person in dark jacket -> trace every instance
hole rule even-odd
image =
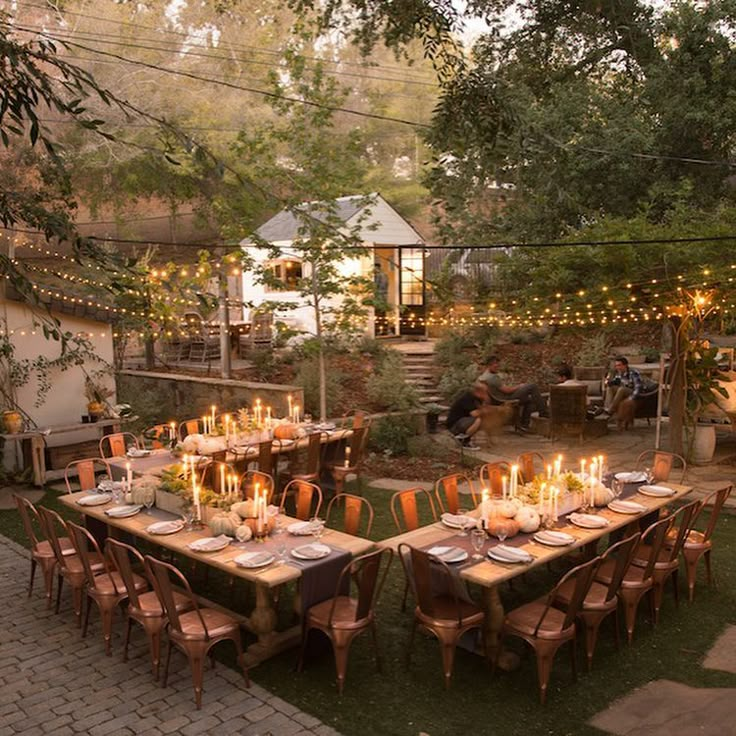
[[[462,443],[465,449],[472,450],[481,449],[472,443],[471,438],[479,429],[481,425],[480,409],[483,404],[488,403],[488,391],[486,386],[483,382],[477,381],[470,390],[464,392],[454,401],[449,410],[446,425],[451,434]]]

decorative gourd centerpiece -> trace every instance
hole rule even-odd
[[[605,506],[615,498],[613,491],[609,488],[601,484],[597,484],[592,489],[588,487],[586,494],[586,498],[592,500],[594,506],[599,507]]]
[[[498,537],[511,538],[520,532],[520,523],[515,519],[496,514],[489,517],[486,521],[486,530],[488,535]]]
[[[521,533],[531,533],[535,532],[539,529],[541,522],[540,516],[537,510],[531,506],[525,505],[518,510],[514,520],[519,523]]]
[[[237,537],[237,533],[242,524],[242,520],[238,513],[231,511],[220,511],[211,516],[208,523],[210,529],[213,535],[218,536],[222,534],[232,537]]]
[[[230,505],[230,511],[238,515],[245,525],[250,529],[253,535],[257,532],[258,524],[256,502],[252,499],[247,499]],[[266,514],[264,531],[266,534],[270,533],[275,521]]]
[[[298,425],[288,422],[283,422],[273,427],[273,437],[280,440],[287,439],[293,440],[298,437],[299,427]]]

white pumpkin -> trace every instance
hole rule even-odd
[[[505,518],[514,518],[522,503],[516,499],[509,499],[504,501],[497,501],[495,504],[495,512]]]
[[[248,499],[231,505],[231,511],[239,515],[241,519],[252,518],[255,516],[255,505],[253,499]]]
[[[189,454],[195,454],[199,452],[199,442],[203,439],[203,435],[195,433],[189,435],[181,442],[181,446],[184,453]]]
[[[594,505],[598,507],[606,506],[609,502],[613,500],[615,496],[612,490],[600,484],[595,487],[593,497],[594,495]]]
[[[230,512],[219,512],[212,517],[208,524],[211,531],[215,536],[223,534],[230,536],[236,536],[236,531],[240,524],[240,519],[237,515]]]
[[[520,531],[523,533],[531,533],[537,531],[540,525],[540,517],[536,509],[529,506],[523,506],[517,513],[515,517],[516,521],[520,524]]]
[[[199,453],[205,455],[212,455],[225,449],[224,438],[212,437],[204,437],[198,442]]]
[[[246,542],[250,540],[253,535],[252,529],[246,524],[242,524],[235,529],[235,535],[236,539],[240,542]]]

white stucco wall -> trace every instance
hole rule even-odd
[[[17,391],[18,404],[32,417],[39,427],[80,422],[82,414],[86,414],[87,401],[84,392],[85,375],[79,367],[73,366],[63,372],[55,369],[52,373],[52,387],[46,396],[44,403],[39,407],[34,406],[37,392],[33,374],[27,384]],[[9,331],[13,332],[11,339],[15,347],[15,359],[34,359],[41,354],[52,360],[60,355],[60,343],[52,339],[45,339],[41,327],[34,327],[33,312],[21,303],[2,300],[0,304]],[[109,324],[58,314],[53,315],[61,321],[61,330],[76,333],[92,333],[90,340],[97,355],[109,364],[113,362],[113,345],[112,330]],[[85,434],[96,437],[96,431],[75,433],[74,437],[64,436],[63,442],[74,442],[86,439]],[[114,376],[106,376],[104,381],[111,389],[115,389]],[[90,363],[87,369],[90,373],[100,368],[102,364]],[[49,445],[55,445],[52,434],[49,438]],[[114,393],[108,402],[115,404]]]

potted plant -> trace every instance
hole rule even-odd
[[[427,412],[426,419],[428,433],[433,434],[437,433],[439,417],[443,410],[443,409],[439,404],[431,403],[426,408]]]
[[[101,375],[104,371],[98,372],[92,375],[86,374],[85,381],[85,395],[87,399],[87,410],[92,422],[95,422],[106,413],[108,406],[107,399],[114,394],[112,390],[102,385],[100,381]]]

